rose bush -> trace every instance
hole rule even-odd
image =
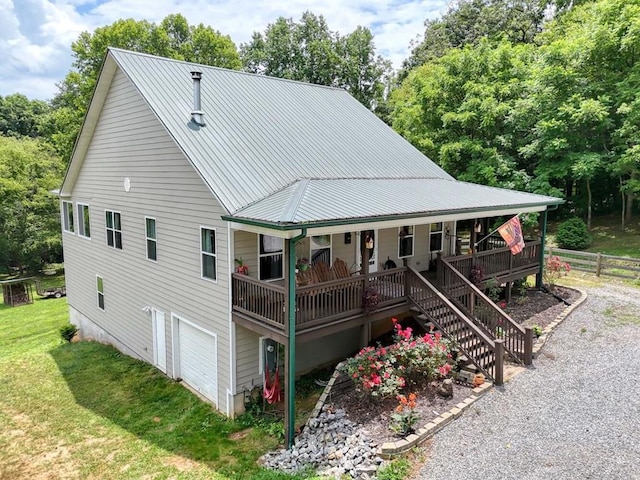
[[[383,398],[396,396],[407,386],[418,386],[435,379],[448,376],[452,369],[449,342],[441,337],[439,333],[420,336],[414,336],[410,327],[403,328],[394,317],[394,343],[387,347],[381,346],[364,348],[356,355],[346,360],[340,370],[352,378],[358,390],[375,398]]]

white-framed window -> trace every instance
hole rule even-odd
[[[403,258],[412,257],[414,254],[414,226],[403,226],[399,227],[398,236],[398,258]]]
[[[73,203],[69,201],[63,201],[62,203],[63,231],[67,233],[74,233],[74,218]]]
[[[259,234],[259,276],[260,280],[275,280],[283,278],[283,250],[284,244],[282,238],[273,236]]]
[[[90,225],[90,220],[89,205],[87,204],[77,203],[78,221],[78,235],[85,238],[91,238]]]
[[[217,270],[216,266],[217,262],[216,255],[216,234],[215,229],[201,227],[201,270],[202,278],[216,281],[217,277]]]
[[[442,250],[443,246],[443,222],[435,223],[430,224],[430,252],[437,252]]]
[[[106,210],[105,213],[106,238],[107,246],[122,250],[122,237],[121,214],[118,212]]]
[[[310,237],[310,264],[314,265],[319,262],[323,262],[329,266],[331,266],[331,253],[332,241],[331,243],[332,235],[319,235]]]
[[[98,307],[102,310],[104,311],[105,309],[104,286],[104,284],[103,277],[96,275],[97,302]]]
[[[146,247],[146,251],[147,259],[154,261],[157,261],[157,238],[156,223],[156,219],[151,217],[145,217],[145,227]]]

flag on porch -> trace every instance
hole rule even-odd
[[[525,244],[524,243],[520,221],[518,216],[516,215],[498,228],[498,232],[505,241],[510,249],[512,254],[515,255],[519,253],[523,250]]]

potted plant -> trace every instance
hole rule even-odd
[[[295,267],[297,271],[305,272],[306,271],[310,268],[309,259],[305,257],[297,260]]]
[[[243,261],[241,257],[239,259],[235,259],[234,261],[236,265],[235,269],[236,273],[242,274],[243,275],[249,275],[249,267],[243,264]]]

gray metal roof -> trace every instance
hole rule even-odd
[[[540,206],[542,211],[546,205],[561,203],[557,198],[445,179],[414,178],[410,179],[308,179],[295,182],[278,192],[235,213],[234,218],[281,224],[302,224],[335,220],[424,214],[425,217],[456,213],[496,210],[510,210],[515,211],[519,208]]]
[[[321,178],[330,179],[353,178],[367,179],[386,178],[396,179],[431,178],[451,179],[452,177],[411,145],[344,90],[200,65],[111,48],[108,54],[131,80],[228,212],[233,213],[260,200],[277,203],[287,193],[282,189],[303,178]],[[190,121],[193,108],[192,79],[190,73],[194,70],[202,71],[202,108],[206,126],[199,128]],[[322,196],[320,204],[337,213],[324,195],[315,189],[323,183],[314,183],[313,193]],[[386,212],[395,202],[386,203],[387,196],[376,201]],[[367,188],[362,181],[357,183],[362,190]]]

